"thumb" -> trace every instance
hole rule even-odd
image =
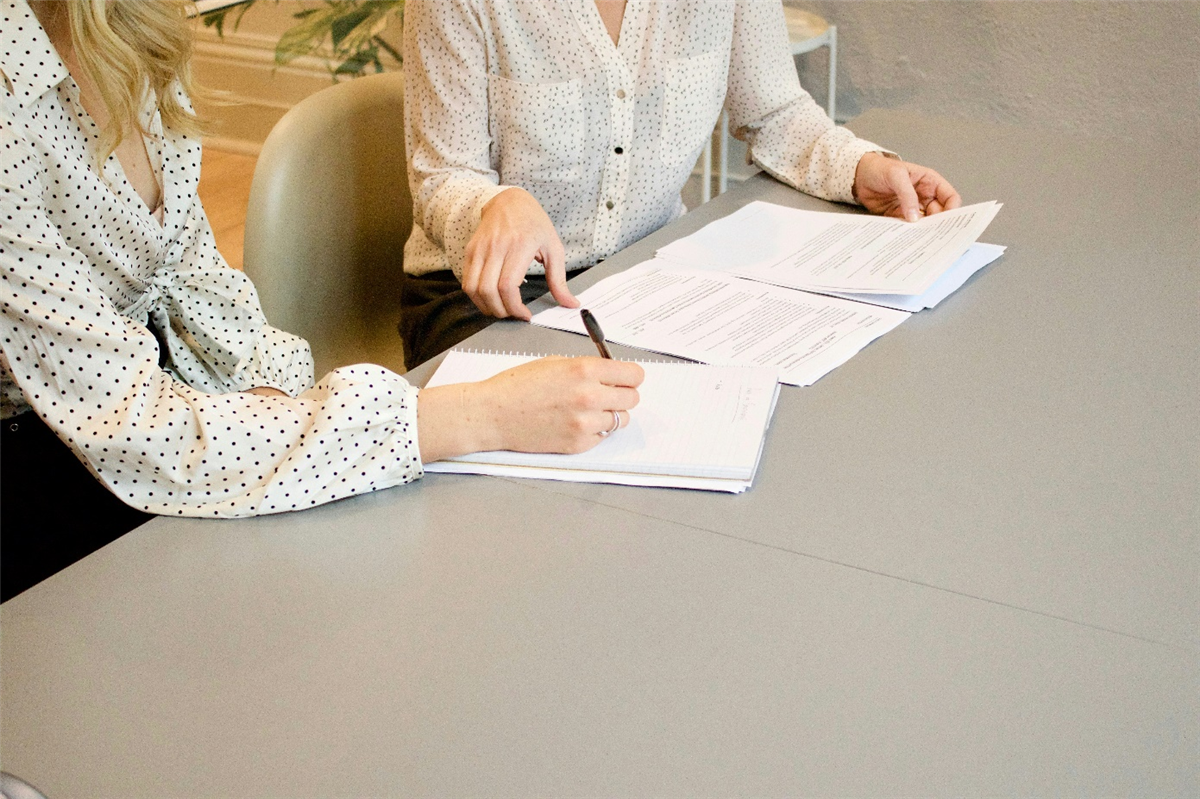
[[[902,165],[897,165],[890,171],[889,180],[899,204],[902,218],[909,222],[916,222],[921,218],[922,214],[920,202],[907,169]]]

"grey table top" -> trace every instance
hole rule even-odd
[[[755,488],[740,496],[445,475],[303,513],[234,522],[158,519],[0,607],[0,762],[51,797],[545,795],[1200,795],[1200,449],[1198,156],[1141,145],[873,111],[851,125],[856,132],[942,170],[970,201],[1000,199],[1006,206],[983,238],[1010,249],[939,308],[918,314],[809,389],[784,388]],[[580,288],[755,198],[819,209],[828,205],[758,177],[576,279]],[[504,321],[481,333],[472,346],[589,354],[587,339]]]

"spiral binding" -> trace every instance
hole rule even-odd
[[[579,357],[554,353],[536,353],[515,351],[454,347],[449,352],[458,352],[466,354],[476,354],[515,357],[522,357],[534,359],[548,357],[555,355],[563,357]],[[748,364],[708,364],[704,362],[682,358],[677,361],[672,361],[645,359],[636,359],[628,362],[643,364],[655,364],[699,366],[734,366],[746,368],[763,368]]]

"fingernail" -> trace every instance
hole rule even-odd
[[[915,222],[919,220],[919,215],[914,211],[908,211],[905,216],[906,220],[909,222]]]

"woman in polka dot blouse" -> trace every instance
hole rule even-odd
[[[734,135],[748,143],[755,163],[781,181],[824,199],[864,204],[870,211],[911,219],[961,204],[953,188],[933,170],[904,162],[834,123],[800,86],[789,51],[780,0],[408,0],[405,13],[406,134],[417,223],[405,250],[402,331],[410,367],[487,325],[489,317],[531,317],[524,303],[549,290],[561,305],[578,305],[565,285],[566,273],[593,265],[684,213],[680,193],[723,108],[728,110]]]
[[[362,365],[335,370],[314,386],[308,343],[266,325],[251,282],[222,262],[196,192],[201,152],[187,95],[190,36],[182,0],[0,0],[0,307],[2,454],[3,593],[10,597],[36,573],[65,565],[155,514],[234,517],[299,509],[417,479],[425,462],[475,450],[581,451],[594,445],[637,402],[640,366],[598,359],[545,359],[485,382],[419,391],[380,366]]]

